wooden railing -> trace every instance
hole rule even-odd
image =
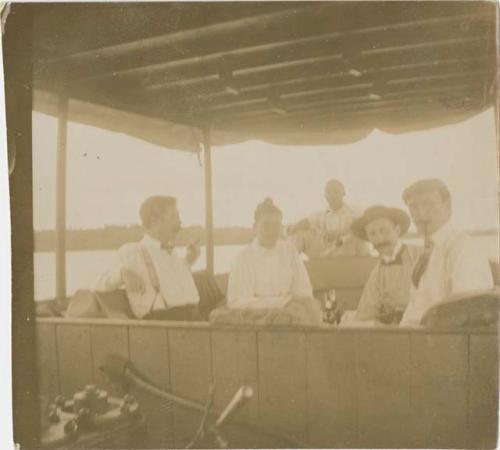
[[[39,383],[41,394],[52,399],[56,394],[70,395],[87,383],[96,383],[116,394],[116,387],[110,385],[98,368],[108,353],[116,353],[129,359],[157,385],[193,400],[204,402],[211,382],[216,385],[215,408],[222,408],[241,383],[250,384],[257,394],[242,414],[243,418],[258,422],[268,428],[287,432],[308,445],[316,447],[413,447],[492,448],[496,445],[498,394],[498,346],[496,332],[482,330],[436,331],[389,328],[357,329],[234,327],[214,327],[204,323],[39,319],[37,324]],[[172,419],[157,411],[150,411],[149,442],[144,446],[157,447],[162,445],[162,429],[169,420],[174,420],[175,446],[183,446],[195,428],[195,419],[179,409]],[[238,445],[261,447],[272,446],[254,434],[248,434]]]

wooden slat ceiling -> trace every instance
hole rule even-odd
[[[396,133],[455,122],[492,106],[494,97],[496,61],[494,4],[486,2],[420,2],[312,2],[172,3],[48,4],[36,6],[34,18],[35,87],[52,92],[66,91],[74,98],[146,116],[198,127],[209,125],[219,130],[285,143],[288,136],[303,133],[345,134],[347,129],[359,137],[359,131],[379,128]]]

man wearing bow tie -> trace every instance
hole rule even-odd
[[[426,311],[432,307],[446,300],[451,294],[462,294],[472,291],[489,289],[493,287],[493,279],[491,269],[487,258],[467,234],[454,228],[451,222],[451,195],[446,185],[440,179],[425,179],[416,182],[407,188],[403,193],[403,198],[408,207],[418,232],[424,237],[425,250],[415,265],[412,275],[412,284],[410,292],[410,301],[401,321],[401,325],[418,325]]]
[[[110,291],[125,287],[129,299],[131,310],[137,318],[149,318],[160,317],[162,313],[173,308],[188,305],[197,306],[199,297],[190,268],[199,256],[199,248],[194,243],[188,246],[184,260],[176,255],[173,242],[181,227],[181,223],[175,197],[154,196],[145,200],[141,206],[139,212],[144,231],[144,238],[138,242],[125,244],[118,250],[118,254],[113,266],[100,277],[95,287],[96,291]]]
[[[379,253],[381,259],[374,268],[366,282],[354,319],[363,321],[370,320],[390,324],[399,322],[409,300],[412,270],[421,253],[421,249],[419,247],[402,243],[401,238],[408,230],[410,223],[410,218],[403,210],[377,205],[367,209],[361,217],[353,222],[351,229],[354,234],[362,240],[369,241]]]

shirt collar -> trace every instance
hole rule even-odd
[[[154,238],[150,235],[147,233],[145,233],[143,238],[141,242],[147,246],[149,247],[153,247],[159,249],[161,248],[161,244],[160,241]]]
[[[268,253],[272,252],[277,249],[278,246],[280,241],[278,238],[278,240],[273,248],[269,249],[264,247],[259,244],[257,238],[254,238],[254,239],[251,244],[251,246],[259,252]]]
[[[343,203],[343,204],[339,209],[335,211],[329,207],[328,207],[326,211],[327,213],[336,214],[341,214],[345,211],[347,207],[346,203]]]
[[[455,230],[450,221],[449,221],[431,235],[431,241],[435,244],[439,244],[437,245],[443,244],[451,237]]]
[[[386,263],[389,263],[395,261],[402,248],[402,241],[399,239],[396,244],[394,248],[393,252],[391,256],[381,255],[382,260]]]

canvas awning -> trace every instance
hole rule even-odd
[[[56,115],[57,95],[70,96],[69,119],[123,133],[173,149],[199,151],[203,128],[210,127],[212,144],[218,146],[254,139],[285,145],[345,144],[364,138],[375,128],[392,133],[414,131],[461,121],[493,105],[496,63],[494,3],[484,2],[282,2],[177,3],[43,4],[34,6],[34,110]]]

